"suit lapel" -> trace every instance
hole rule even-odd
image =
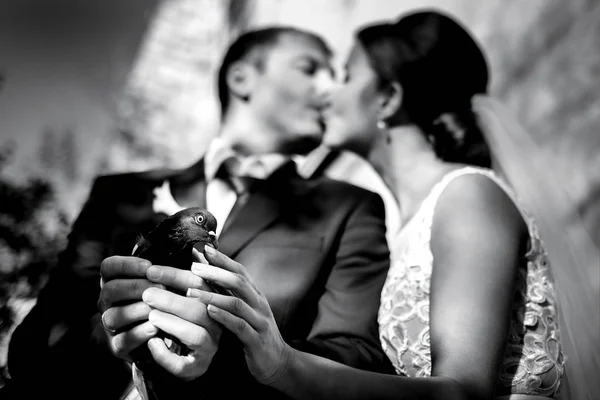
[[[256,236],[281,216],[281,201],[285,194],[291,189],[290,180],[294,175],[298,177],[294,163],[290,162],[281,167],[268,180],[255,182],[251,189],[247,199],[243,204],[236,204],[226,222],[219,239],[220,251],[233,258]]]

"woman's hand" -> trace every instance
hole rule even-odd
[[[258,382],[267,385],[272,385],[284,374],[294,350],[285,343],[278,328],[271,309],[266,298],[255,285],[245,267],[207,245],[204,252],[210,265],[196,264],[192,265],[192,272],[203,279],[232,292],[233,296],[228,296],[197,289],[191,289],[187,295],[194,297],[207,304],[208,315],[215,321],[221,324],[237,336],[244,346],[246,361],[250,372]]]

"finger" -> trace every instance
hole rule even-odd
[[[146,271],[150,266],[152,264],[147,260],[136,257],[112,256],[103,260],[100,267],[101,275],[105,283],[116,278],[141,278],[145,277]]]
[[[264,324],[255,310],[239,298],[203,291],[197,291],[197,299],[208,305],[213,305],[234,315],[247,322],[254,330],[259,331],[263,328]]]
[[[213,320],[209,318],[206,312],[206,305],[195,298],[191,297],[184,297],[168,291],[154,288],[149,288],[144,292],[143,297],[144,302],[149,306],[160,311],[174,315],[192,323],[203,327],[212,333],[216,334],[221,330]]]
[[[151,309],[146,303],[140,301],[128,305],[111,307],[102,314],[102,319],[104,327],[109,331],[117,331],[141,321],[147,320]]]
[[[208,265],[209,263],[205,257],[203,253],[199,252],[196,248],[193,248],[192,251],[193,259],[197,262]]]
[[[244,320],[234,315],[229,312],[211,304],[207,306],[209,316],[222,325],[227,329],[237,336],[240,341],[246,346],[251,347],[255,346],[259,339],[258,333]]]
[[[210,246],[204,245],[205,250],[204,253],[205,253],[207,261],[212,265],[231,272],[245,277],[247,281],[253,284],[252,280],[249,274],[243,265],[231,259],[222,253],[215,249]]]
[[[207,355],[206,363],[201,364],[194,361],[196,361],[193,357],[187,356],[181,356],[170,351],[165,342],[159,338],[152,338],[148,343],[148,347],[156,363],[175,376],[185,380],[204,374],[212,358],[212,355]]]
[[[186,293],[186,297],[195,298],[199,298],[202,293],[206,291],[214,293],[216,292],[211,288],[205,289],[204,290],[189,288],[187,292]]]
[[[188,297],[197,297],[195,294],[197,290],[207,291],[221,294],[230,296],[234,296],[233,292],[231,290],[218,287],[209,281],[203,280],[204,284],[202,288],[198,289],[192,288],[188,288],[186,295]],[[206,264],[201,264],[204,265]]]
[[[149,267],[146,273],[146,277],[152,282],[159,283],[184,293],[186,292],[188,288],[195,288],[199,289],[207,286],[205,282],[189,270],[184,270],[166,266],[158,266],[154,265]]]
[[[125,301],[137,300],[138,301],[142,299],[142,294],[148,287],[161,287],[161,285],[151,282],[146,279],[115,279],[105,283],[100,292],[98,306],[102,312],[119,303]]]
[[[258,301],[259,295],[255,287],[242,275],[221,269],[215,266],[196,263],[192,264],[192,273],[219,287],[233,291],[236,295],[245,301],[251,306],[259,305]]]
[[[157,327],[148,321],[136,326],[131,329],[118,334],[111,338],[110,345],[111,350],[117,357],[131,361],[130,352],[148,341],[148,340],[156,335],[158,331]]]
[[[166,333],[171,335],[177,338],[185,345],[195,350],[208,350],[211,346],[216,347],[222,330],[220,327],[215,330],[217,334],[215,338],[204,327],[192,323],[174,315],[157,310],[152,310],[149,315],[149,321],[155,326]],[[219,327],[216,323],[207,318],[215,327]]]

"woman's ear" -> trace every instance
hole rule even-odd
[[[249,99],[255,85],[257,72],[254,66],[246,62],[239,61],[232,64],[227,73],[226,80],[230,93],[234,96],[245,100]]]
[[[402,103],[403,93],[401,85],[397,82],[391,82],[387,87],[382,93],[380,108],[378,118],[380,120],[385,121],[396,114],[400,108]]]

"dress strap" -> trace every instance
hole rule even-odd
[[[461,176],[472,174],[477,174],[486,176],[500,187],[510,198],[518,209],[528,225],[529,225],[530,218],[525,210],[522,209],[516,196],[507,183],[502,180],[493,170],[479,167],[468,166],[453,170],[443,176],[441,180],[434,185],[429,194],[423,202],[422,207],[426,224],[430,231],[431,226],[436,205],[442,193],[453,180]]]

